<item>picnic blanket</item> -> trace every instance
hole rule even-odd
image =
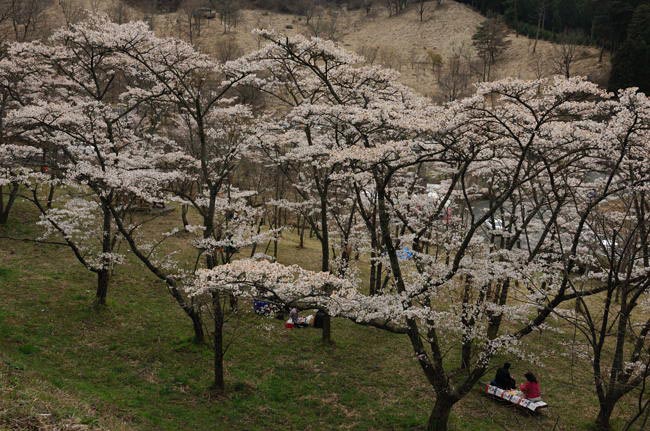
[[[535,412],[539,409],[547,407],[549,405],[543,401],[532,401],[524,397],[522,392],[518,390],[505,390],[488,384],[486,387],[486,393],[495,397],[502,399],[511,403],[529,410]]]
[[[315,316],[313,315],[309,315],[305,317],[298,317],[297,321],[294,325],[294,321],[290,318],[285,323],[285,328],[290,329],[294,328],[295,327],[303,327],[314,326],[315,320]]]

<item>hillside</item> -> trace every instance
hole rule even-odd
[[[336,20],[334,36],[347,48],[360,53],[375,52],[377,62],[401,71],[403,81],[425,95],[434,95],[436,91],[436,76],[432,73],[427,56],[428,52],[440,54],[444,65],[454,50],[474,56],[471,38],[479,24],[485,19],[482,15],[465,5],[452,1],[447,1],[438,7],[435,2],[427,2],[423,23],[420,19],[415,6],[398,16],[389,17],[387,11],[380,8],[367,17],[364,11],[342,11],[335,19],[328,15],[319,23],[316,17],[312,18],[312,26],[327,27],[323,33],[331,33],[332,20]],[[234,38],[244,51],[256,50],[259,43],[251,33],[254,28],[269,28],[290,34],[295,33],[312,34],[303,17],[258,10],[243,10],[238,26],[230,33],[225,34],[218,19],[205,21],[196,43],[207,53],[216,52],[216,44],[227,38]],[[556,45],[546,41],[539,41],[535,54],[531,52],[535,41],[512,33],[508,36],[511,44],[496,65],[492,79],[511,77],[530,79],[554,74],[550,58]],[[591,47],[579,47],[573,74],[587,76],[600,83],[606,83],[609,70],[609,59],[605,58],[602,64],[598,64],[598,49]],[[158,15],[155,24],[161,33],[178,35],[182,15],[178,13]]]
[[[217,17],[196,20],[196,8],[164,13],[126,7],[122,0],[51,0],[29,41],[77,18],[63,4],[106,11],[119,23],[140,18],[149,22],[120,27],[100,16],[61,32],[49,43],[20,43],[0,56],[0,85],[5,99],[0,117],[0,345],[0,430],[92,431],[207,430],[360,430],[501,431],[514,429],[572,431],[633,429],[624,423],[650,413],[650,345],[650,295],[647,278],[650,238],[643,186],[650,184],[650,169],[642,157],[650,152],[650,99],[630,91],[615,100],[585,82],[496,82],[493,93],[445,105],[450,81],[464,76],[463,91],[478,75],[472,37],[485,18],[459,2],[427,2],[423,20],[415,7],[394,18],[384,10],[327,12],[310,18],[253,9],[243,10],[230,32]],[[402,82],[428,97],[422,99],[371,68],[346,67],[348,56],[319,41],[309,45],[273,34],[277,48],[260,60],[250,57],[232,82],[224,79],[218,62],[261,47],[253,28],[328,36],[374,63],[400,70]],[[490,78],[551,76],[558,46],[509,33],[507,50],[500,55]],[[510,368],[516,382],[542,383],[523,405],[543,396],[548,408],[535,415],[489,398],[484,393],[497,367]],[[571,71],[604,83],[610,62],[595,49],[582,46]],[[619,401],[604,404],[601,377],[611,375],[608,390],[633,389]],[[258,317],[260,301],[266,301],[278,319]],[[207,55],[176,41],[153,34],[185,38]],[[249,111],[233,96],[234,88],[254,106]],[[276,99],[255,96],[278,91]],[[290,328],[314,321],[314,328]]]
[[[114,276],[109,309],[98,312],[89,306],[94,296],[94,277],[80,266],[73,255],[60,247],[0,239],[0,289],[5,299],[0,302],[0,430],[92,431],[205,430],[422,430],[421,424],[429,413],[433,393],[423,381],[416,360],[409,354],[406,337],[356,325],[344,319],[335,319],[333,333],[337,344],[330,348],[321,345],[318,332],[310,329],[289,331],[282,328],[281,322],[271,319],[261,324],[248,314],[228,322],[227,335],[234,342],[227,355],[228,395],[215,400],[210,392],[211,350],[192,345],[189,323],[160,283],[131,258]],[[519,362],[515,371],[520,377],[529,366],[543,373],[546,396],[552,407],[544,414],[535,417],[500,404],[482,395],[480,385],[459,405],[452,418],[453,431],[551,430],[568,431],[589,429],[590,421],[596,414],[589,362],[579,353],[569,361],[567,348],[572,342],[569,328],[564,335],[535,334],[528,340],[532,355],[540,359],[537,363]],[[306,248],[297,254],[297,237],[289,232],[282,240],[279,261],[317,269],[319,253],[317,242],[307,239]],[[7,227],[0,227],[0,234],[11,236],[37,235],[35,212],[21,201]],[[156,221],[155,230],[168,230],[176,224],[178,210]],[[633,408],[632,401],[619,404],[620,418],[628,417]]]
[[[201,31],[193,30],[193,42],[206,53],[218,56],[224,41],[232,40],[240,51],[249,52],[259,47],[260,43],[251,32],[254,28],[266,28],[289,34],[300,33],[313,36],[315,30],[322,37],[334,37],[344,46],[363,55],[368,59],[400,71],[403,82],[425,95],[437,96],[438,73],[449,74],[446,68],[453,53],[476,60],[472,37],[480,23],[485,19],[480,13],[463,4],[448,0],[439,5],[433,1],[426,3],[422,23],[415,4],[399,16],[389,16],[385,8],[377,7],[368,15],[362,10],[326,12],[320,16],[313,16],[308,26],[305,17],[262,10],[242,10],[236,26],[225,33],[219,18],[201,20]],[[497,61],[492,73],[492,79],[511,77],[530,79],[555,74],[551,59],[558,45],[540,39],[533,54],[534,41],[511,31],[508,37],[510,45]],[[572,74],[586,76],[602,85],[606,85],[610,67],[609,55],[605,55],[602,63],[598,62],[598,48],[582,46],[577,48]],[[152,18],[152,26],[159,34],[189,38],[188,14],[180,9],[172,13],[159,13]],[[116,16],[118,2],[114,0],[99,2],[91,0],[80,0],[77,4],[89,9],[102,10]],[[50,28],[65,23],[58,2],[53,2],[47,14]],[[119,13],[123,19],[145,19],[147,12],[122,5]],[[442,60],[442,67],[436,74],[432,71],[430,54],[438,54]]]

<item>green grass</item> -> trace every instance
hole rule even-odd
[[[227,395],[216,398],[211,392],[211,350],[191,344],[191,325],[164,287],[132,259],[117,271],[110,287],[107,309],[93,309],[95,278],[80,266],[66,248],[0,240],[0,430],[30,420],[47,411],[58,421],[71,420],[107,430],[421,430],[434,401],[433,392],[424,380],[405,337],[337,319],[333,322],[334,346],[322,345],[318,330],[284,330],[281,320],[261,319],[247,313],[227,326],[229,340],[234,340],[226,358]],[[561,430],[586,430],[597,412],[587,362],[577,362],[571,383],[566,358],[552,352],[559,348],[558,336],[549,333],[532,336],[528,343],[541,354],[546,367],[539,371],[547,401],[553,406],[541,417],[532,417],[485,398],[478,388],[455,408],[451,422],[454,430],[551,429],[558,417]],[[299,250],[290,234],[281,244],[280,260],[315,267],[319,256],[317,245],[309,240],[306,250]],[[20,205],[4,232],[13,236],[34,235],[33,214]],[[531,364],[515,363],[515,373],[520,377]]]

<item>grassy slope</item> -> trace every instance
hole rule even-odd
[[[317,330],[284,330],[280,321],[246,316],[238,323],[235,336],[231,324],[229,338],[234,341],[227,357],[228,396],[216,400],[209,396],[211,357],[209,350],[190,344],[190,324],[164,289],[138,265],[130,263],[118,270],[109,295],[109,308],[100,312],[92,310],[94,280],[65,249],[0,239],[0,429],[26,429],[17,425],[44,422],[40,413],[52,413],[60,426],[65,420],[110,430],[260,430],[281,428],[294,430],[351,429],[363,430],[421,429],[432,405],[433,393],[425,384],[405,338],[337,319],[334,323],[335,347],[324,347],[320,342]],[[566,359],[555,353],[559,340],[550,333],[531,337],[532,350],[545,351],[542,360],[546,366],[540,373],[546,398],[553,407],[543,417],[531,417],[485,398],[477,389],[456,410],[453,420],[455,430],[550,429],[559,415],[560,430],[584,429],[596,413],[587,363],[577,361],[572,385]],[[282,244],[281,259],[288,263],[318,256],[316,244],[308,243],[309,249],[298,253],[290,237]],[[5,232],[15,236],[33,233],[29,223],[35,215],[20,207]],[[515,363],[515,374],[520,377],[530,364]]]
[[[420,22],[415,5],[399,16],[389,17],[385,9],[378,7],[369,18],[363,11],[341,12],[337,20],[337,38],[346,49],[358,52],[363,47],[378,47],[393,57],[389,66],[401,71],[401,81],[423,94],[436,95],[437,77],[429,70],[426,52],[430,50],[441,55],[445,63],[453,50],[462,44],[472,53],[472,36],[485,17],[467,6],[453,1],[447,1],[436,7],[436,2],[428,1],[424,21]],[[218,20],[206,21],[196,45],[208,53],[214,53],[218,44],[228,37],[234,37],[246,52],[259,48],[259,41],[250,33],[253,28],[271,28],[283,33],[296,33],[311,34],[303,17],[255,10],[244,10],[240,24],[233,33],[225,35]],[[513,32],[509,37],[511,44],[496,64],[491,79],[512,78],[535,79],[538,75],[551,76],[554,72],[551,59],[555,44],[545,41],[539,41],[535,54],[532,50],[534,41],[522,36],[516,37]],[[572,74],[588,76],[597,82],[606,83],[609,72],[609,60],[607,56],[602,64],[598,63],[598,50],[592,47],[580,47],[577,52],[577,60],[572,70]],[[178,35],[175,13],[157,16],[156,31],[163,34]],[[419,71],[413,70],[411,66],[411,57],[423,63]],[[385,62],[380,54],[377,59],[378,63]]]
[[[454,48],[463,45],[472,53],[471,37],[485,17],[469,7],[451,0],[446,0],[441,6],[434,1],[427,1],[424,21],[420,22],[416,5],[412,5],[407,11],[397,17],[389,17],[387,12],[378,1],[371,15],[367,17],[364,11],[338,11],[336,38],[347,49],[358,52],[364,47],[378,47],[385,53],[378,56],[377,63],[387,63],[383,56],[392,57],[387,65],[400,70],[402,81],[424,95],[436,95],[437,79],[428,67],[427,52],[431,51],[440,54],[445,63]],[[200,36],[194,41],[201,50],[211,55],[216,54],[218,45],[228,38],[234,38],[246,53],[259,48],[260,41],[250,32],[256,28],[266,28],[289,34],[312,34],[303,17],[258,10],[243,10],[239,24],[233,32],[225,34],[218,19],[204,20]],[[534,79],[539,75],[550,76],[554,73],[551,59],[555,44],[545,41],[539,41],[536,52],[532,52],[533,40],[512,33],[509,37],[511,44],[494,67],[492,79],[511,77]],[[572,74],[588,76],[596,82],[606,84],[609,71],[609,59],[607,54],[602,64],[598,62],[598,50],[592,47],[580,47],[577,52],[577,58]],[[187,37],[183,17],[178,13],[156,15],[154,25],[155,32],[162,35]],[[64,19],[56,1],[47,12],[47,24],[53,28],[64,24]],[[98,9],[110,12],[116,0],[101,0]],[[127,8],[129,19],[142,19],[142,12],[131,8]],[[92,0],[73,0],[78,4],[90,9]],[[415,71],[411,66],[411,57],[422,63]]]

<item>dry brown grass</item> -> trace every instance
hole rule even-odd
[[[365,47],[375,47],[379,50],[377,61],[400,71],[402,81],[424,95],[434,95],[436,91],[436,78],[426,64],[427,52],[440,53],[444,62],[455,47],[465,45],[471,49],[471,38],[484,17],[467,6],[449,0],[436,8],[432,1],[428,6],[424,22],[420,22],[415,7],[396,17],[389,17],[383,9],[370,16],[361,11],[345,11],[340,13],[337,20],[338,40],[346,48],[358,52]],[[244,10],[237,30],[225,35],[218,19],[205,22],[201,35],[196,44],[206,53],[215,53],[216,45],[228,37],[233,37],[246,53],[259,47],[261,42],[250,32],[255,28],[269,28],[289,35],[298,33],[311,35],[303,17],[256,10]],[[497,64],[493,73],[493,79],[511,77],[529,79],[553,74],[550,58],[555,44],[547,41],[538,41],[536,53],[532,52],[534,41],[526,37],[513,34],[509,37],[512,43]],[[602,64],[598,64],[598,50],[593,47],[585,46],[578,48],[579,55],[573,71],[574,75],[584,75],[600,83],[605,83],[609,72],[609,57],[605,57]],[[161,34],[179,36],[176,24],[178,14],[166,14],[157,16],[156,29]]]
[[[364,11],[340,11],[336,18],[336,37],[343,46],[355,52],[371,49],[377,49],[376,62],[400,71],[402,81],[424,95],[434,96],[437,91],[436,77],[427,61],[429,53],[439,54],[445,64],[453,49],[464,46],[472,52],[471,38],[484,17],[465,5],[450,0],[438,6],[433,2],[428,2],[422,23],[416,9],[412,7],[398,17],[389,17],[386,10],[378,8],[368,17]],[[307,35],[313,34],[303,17],[260,10],[242,10],[238,26],[233,31],[226,34],[218,18],[203,21],[200,37],[195,38],[194,44],[207,54],[216,55],[218,44],[233,38],[245,53],[259,48],[262,42],[250,32],[256,28],[272,29],[289,35],[299,33]],[[509,37],[511,43],[493,70],[492,79],[511,77],[529,79],[554,74],[551,59],[554,43],[539,40],[535,53],[531,52],[535,41],[523,36],[516,36],[513,31]],[[595,47],[580,46],[572,74],[586,76],[600,84],[606,84],[610,67],[609,55],[605,56],[602,63],[598,62],[598,51]],[[187,38],[185,17],[180,12],[155,15],[153,22],[154,29],[159,35]],[[52,2],[41,25],[49,30],[66,23],[57,0]],[[117,0],[76,0],[81,7],[112,13]],[[143,11],[126,7],[128,19],[143,19]],[[12,33],[7,27],[2,33],[6,35]]]

